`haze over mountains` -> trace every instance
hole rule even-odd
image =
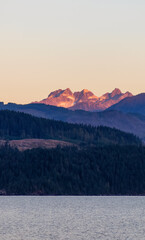
[[[35,103],[42,103],[48,105],[52,105],[54,106],[68,108],[72,110],[77,110],[79,109],[89,111],[101,111],[106,109],[122,100],[122,99],[133,96],[130,92],[123,93],[119,90],[121,89],[116,88],[110,93],[106,93],[100,97],[95,96],[92,92],[86,89],[81,90],[83,91],[74,92],[74,93],[68,88],[64,90],[60,89],[50,93],[47,98]]]

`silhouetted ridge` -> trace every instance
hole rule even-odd
[[[126,98],[121,101],[118,103],[110,107],[108,110],[116,110],[129,113],[136,113],[140,114],[145,115],[145,93],[141,93],[141,94],[134,96],[130,98]]]
[[[5,111],[0,111],[0,139],[14,139],[31,138],[35,138],[54,139],[67,141],[74,142],[80,144],[93,144],[97,145],[97,144],[101,145],[108,144],[122,144],[120,145],[140,144],[141,142],[138,138],[131,134],[125,133],[118,130],[105,127],[97,127],[87,126],[79,124],[71,124],[58,121],[34,117],[30,115],[7,110]]]

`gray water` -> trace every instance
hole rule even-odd
[[[44,197],[40,197],[0,197],[0,240],[75,240],[115,240],[113,239],[122,240],[145,240],[145,197]]]

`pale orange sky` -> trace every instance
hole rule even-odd
[[[5,0],[0,5],[0,28],[1,32],[0,43],[0,101],[22,103],[27,103],[45,98],[52,91],[60,88],[64,89],[68,87],[73,91],[80,90],[84,88],[91,90],[95,95],[100,96],[106,92],[111,91],[116,87],[121,89],[124,92],[129,90],[134,94],[145,92],[145,33],[144,29],[145,21],[145,1],[141,0],[124,0],[120,1],[112,0],[43,0],[27,0],[23,1],[15,0]]]

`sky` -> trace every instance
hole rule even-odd
[[[115,88],[120,88],[123,92],[128,91],[137,94],[145,91],[145,0],[24,0],[0,0],[0,101],[22,103],[28,103],[36,100],[40,100],[47,97],[50,92],[57,89],[64,89],[69,87],[73,91],[78,91],[85,88],[91,90],[95,95],[100,96],[106,92],[110,92]]]

